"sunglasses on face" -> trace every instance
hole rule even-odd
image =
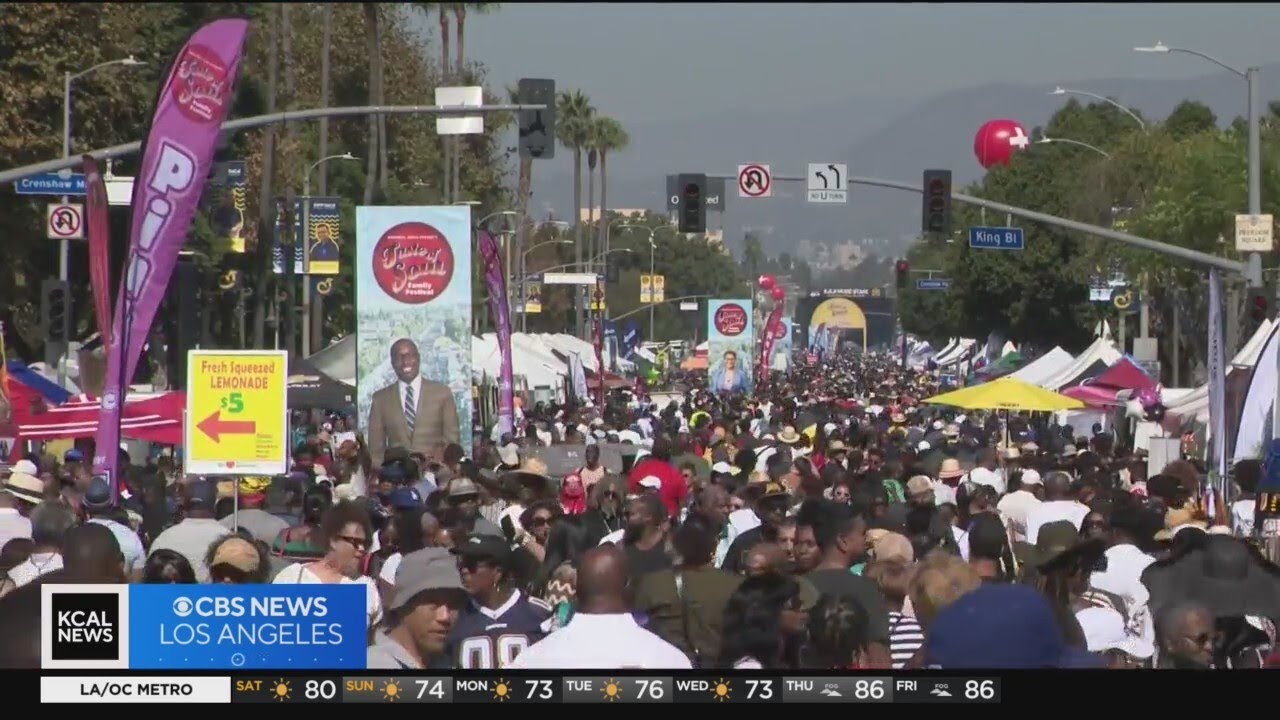
[[[459,563],[460,567],[470,572],[474,572],[483,567],[492,567],[492,562],[488,560],[474,557],[463,557]]]
[[[365,550],[368,546],[368,540],[364,538],[346,535],[338,535],[337,539],[350,544],[357,550]]]
[[[531,519],[530,524],[531,527],[543,527],[550,524],[551,520],[550,516],[536,516]]]

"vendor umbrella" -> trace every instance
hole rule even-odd
[[[1084,402],[1008,377],[1004,377],[993,381],[936,396],[923,400],[923,404],[947,405],[970,410],[986,409],[991,410],[1001,409],[1015,411],[1057,411],[1084,408]]]

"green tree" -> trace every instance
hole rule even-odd
[[[1185,100],[1175,107],[1163,124],[1163,129],[1174,138],[1179,140],[1216,129],[1216,117],[1210,108],[1206,105],[1197,101]]]
[[[629,144],[630,138],[622,124],[612,117],[598,117],[594,123],[593,132],[594,149],[599,153],[600,183],[600,203],[602,218],[599,228],[599,252],[605,252],[609,247],[609,228],[607,196],[608,177],[607,161],[610,154],[625,150]]]
[[[565,146],[573,149],[574,177],[574,214],[573,221],[575,229],[575,262],[580,264],[583,260],[582,231],[582,155],[590,137],[593,116],[595,112],[588,97],[579,90],[561,92],[557,102],[557,123],[556,134],[559,141]],[[575,317],[575,328],[580,328],[581,318]]]
[[[746,231],[744,238],[744,245],[742,265],[747,278],[754,280],[763,270],[767,261],[759,236],[754,231]]]

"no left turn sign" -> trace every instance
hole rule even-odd
[[[47,238],[57,240],[84,240],[84,208],[83,204],[63,203],[49,203],[47,207],[46,226]]]
[[[751,198],[771,197],[772,191],[772,180],[769,164],[747,164],[739,166],[738,177],[738,185],[740,197]]]

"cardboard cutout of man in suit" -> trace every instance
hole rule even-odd
[[[390,352],[391,364],[397,376],[397,381],[373,393],[369,418],[368,441],[373,461],[381,466],[385,450],[390,447],[400,447],[438,459],[443,457],[443,448],[450,443],[458,443],[460,431],[458,413],[452,393],[447,385],[426,379],[420,373],[420,355],[417,345],[409,338],[400,338],[392,344]]]

